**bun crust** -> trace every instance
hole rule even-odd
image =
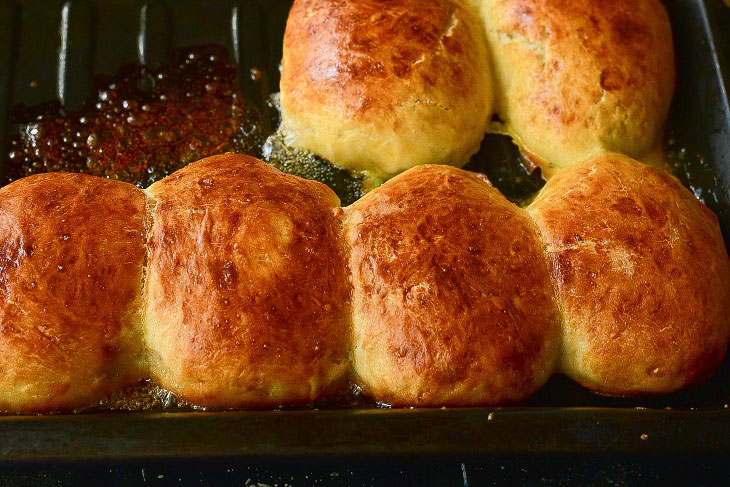
[[[512,136],[525,154],[549,176],[558,170],[598,152],[619,152],[640,160],[659,147],[675,84],[675,60],[670,23],[660,0],[618,0],[608,3],[601,0],[481,0],[483,17],[495,72],[497,112],[507,124],[499,129]]]
[[[548,270],[536,228],[526,212],[506,200],[497,190],[475,174],[444,166],[423,166],[408,171],[381,186],[345,210],[345,238],[350,250],[349,265],[353,283],[353,367],[358,381],[368,395],[389,404],[423,406],[497,404],[520,401],[538,389],[552,373],[559,347],[559,323]]]
[[[87,406],[144,377],[153,377],[157,383],[196,405],[215,408],[264,407],[309,403],[342,386],[350,363],[357,383],[374,399],[394,405],[429,406],[496,405],[521,401],[537,390],[553,372],[562,372],[597,393],[626,396],[672,392],[705,381],[722,363],[730,337],[730,264],[716,216],[673,177],[619,154],[602,154],[554,175],[526,211],[509,202],[481,176],[447,166],[426,165],[408,170],[342,211],[335,195],[324,185],[284,174],[249,156],[227,154],[198,161],[142,191],[130,185],[85,175],[54,173],[28,177],[0,189],[0,411],[25,412],[59,411]]]
[[[529,209],[543,234],[553,266],[557,291],[564,318],[562,372],[594,391],[621,396],[670,392],[705,381],[722,363],[730,333],[730,265],[716,216],[674,178],[660,171],[619,155],[602,155],[567,169],[550,180]]]
[[[311,402],[346,373],[349,337],[348,306],[349,286],[345,272],[344,245],[342,241],[339,200],[325,185],[281,173],[253,157],[228,154],[201,160],[152,185],[147,191],[156,203],[149,243],[149,265],[147,282],[145,328],[153,375],[162,385],[197,405],[222,408],[271,406]]]
[[[391,1],[295,0],[289,16],[284,41],[281,84],[282,129],[287,144],[308,150],[346,169],[367,170],[377,177],[390,176],[416,165],[431,163],[462,165],[477,151],[491,115],[493,91],[482,24],[477,11],[467,2],[452,0],[424,1],[418,0],[395,0]]]
[[[143,274],[145,197],[142,191],[130,185],[79,174],[52,173],[27,177],[0,189],[0,410],[19,412],[38,412],[66,410],[91,404],[142,377],[141,296]]]

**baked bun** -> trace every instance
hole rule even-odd
[[[498,404],[523,400],[541,386],[552,372],[559,348],[559,322],[548,269],[536,228],[526,212],[506,200],[496,189],[475,174],[445,166],[423,166],[408,171],[379,187],[345,210],[345,238],[350,251],[349,264],[353,285],[353,368],[358,382],[367,394],[387,404],[417,406]]]
[[[478,150],[492,111],[492,85],[482,24],[477,9],[467,2],[456,0],[395,0],[387,2],[372,0],[295,0],[285,31],[281,83],[282,132],[287,144],[310,151],[344,168],[369,171],[375,177],[387,177],[419,164],[436,163],[463,165]]]
[[[724,357],[730,331],[730,271],[727,254],[716,216],[674,178],[660,171],[619,155],[602,155],[573,166],[552,178],[529,208],[546,241],[548,255],[553,264],[557,292],[564,319],[561,371],[585,386],[600,393],[622,396],[667,393],[704,381],[718,368]]]
[[[595,153],[607,151],[618,152],[640,159],[659,147],[675,84],[675,62],[671,30],[667,15],[659,0],[616,0],[609,3],[602,0],[478,0],[481,4],[493,66],[496,86],[496,111],[506,123],[499,130],[511,135],[530,160],[541,167],[547,176],[566,166],[583,160]]]
[[[346,373],[349,333],[347,301],[349,292],[341,230],[339,200],[325,185],[284,174],[252,157],[228,154],[203,159],[152,185],[147,192],[155,200],[149,243],[149,265],[147,278],[145,328],[152,376],[163,386],[197,405],[221,408],[273,406],[311,402]]]
[[[65,410],[86,406],[103,398],[117,389],[142,378],[140,315],[145,232],[144,227],[145,197],[142,191],[130,185],[78,174],[51,173],[27,177],[0,189],[0,410],[18,412],[39,412]]]

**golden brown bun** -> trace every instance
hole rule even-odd
[[[603,0],[474,0],[481,2],[496,84],[496,111],[507,123],[500,130],[512,136],[523,151],[547,175],[598,152],[614,151],[642,159],[659,145],[675,84],[675,62],[670,24],[660,0],[616,0],[608,3]]]
[[[475,174],[446,166],[424,166],[406,171],[346,209],[345,238],[350,250],[349,265],[353,283],[353,369],[365,393],[388,404],[420,406],[498,404],[522,400],[539,388],[553,371],[559,348],[559,324],[548,268],[536,228],[526,212],[506,200],[498,191]]]
[[[71,409],[92,404],[118,388],[142,378],[140,356],[142,348],[140,316],[144,245],[145,198],[143,192],[130,185],[78,174],[53,173],[27,177],[0,189],[0,410],[19,412],[40,412]]]
[[[724,357],[730,331],[730,266],[716,216],[673,177],[623,156],[603,155],[571,167],[550,180],[529,209],[543,234],[553,266],[557,292],[564,317],[562,371],[590,389],[606,394],[625,396],[669,392],[704,381],[717,369]]]
[[[228,154],[203,159],[152,185],[147,191],[156,202],[153,226],[150,232],[145,324],[152,374],[162,385],[197,405],[216,407],[253,407],[312,402],[334,381],[344,376],[347,369],[349,330],[347,302],[349,292],[344,255],[338,198],[324,185],[281,173],[253,157]]]
[[[459,0],[395,0],[387,2],[372,0],[296,0],[289,15],[284,41],[281,84],[282,130],[289,145],[308,150],[344,168],[369,171],[377,177],[389,176],[414,166],[429,163],[463,165],[478,149],[492,111],[492,88],[482,23],[476,9]]]

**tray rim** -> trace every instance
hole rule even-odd
[[[392,409],[388,410],[318,410],[132,413],[125,414],[107,413],[43,416],[0,417],[0,464],[49,462],[127,461],[177,459],[220,459],[233,458],[257,460],[292,458],[309,459],[427,457],[470,459],[491,455],[654,454],[667,455],[688,452],[730,456],[730,409],[702,411],[623,408],[509,408]]]

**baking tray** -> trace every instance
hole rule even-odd
[[[0,417],[0,461],[6,465],[16,462],[165,459],[277,459],[285,456],[308,459],[370,457],[481,459],[488,455],[637,454],[730,454],[730,367],[727,360],[720,372],[707,384],[695,390],[664,397],[631,400],[607,399],[592,395],[561,376],[552,378],[547,386],[520,407],[452,409],[322,409],[262,411],[126,413],[102,412],[64,415]],[[4,154],[8,141],[10,107],[22,103],[30,105],[58,98],[70,109],[79,108],[89,93],[94,74],[112,74],[124,63],[139,61],[152,65],[164,62],[174,47],[210,43],[225,45],[240,67],[242,90],[259,105],[278,83],[278,68],[284,24],[290,2],[220,1],[60,1],[0,0],[0,154]],[[730,243],[730,110],[727,96],[730,77],[730,11],[718,0],[672,0],[666,2],[674,32],[678,66],[678,87],[668,126],[668,147],[682,180],[718,214],[726,241]],[[247,74],[251,66],[264,67],[266,76],[254,82]],[[503,140],[497,143],[506,152],[515,151]]]

